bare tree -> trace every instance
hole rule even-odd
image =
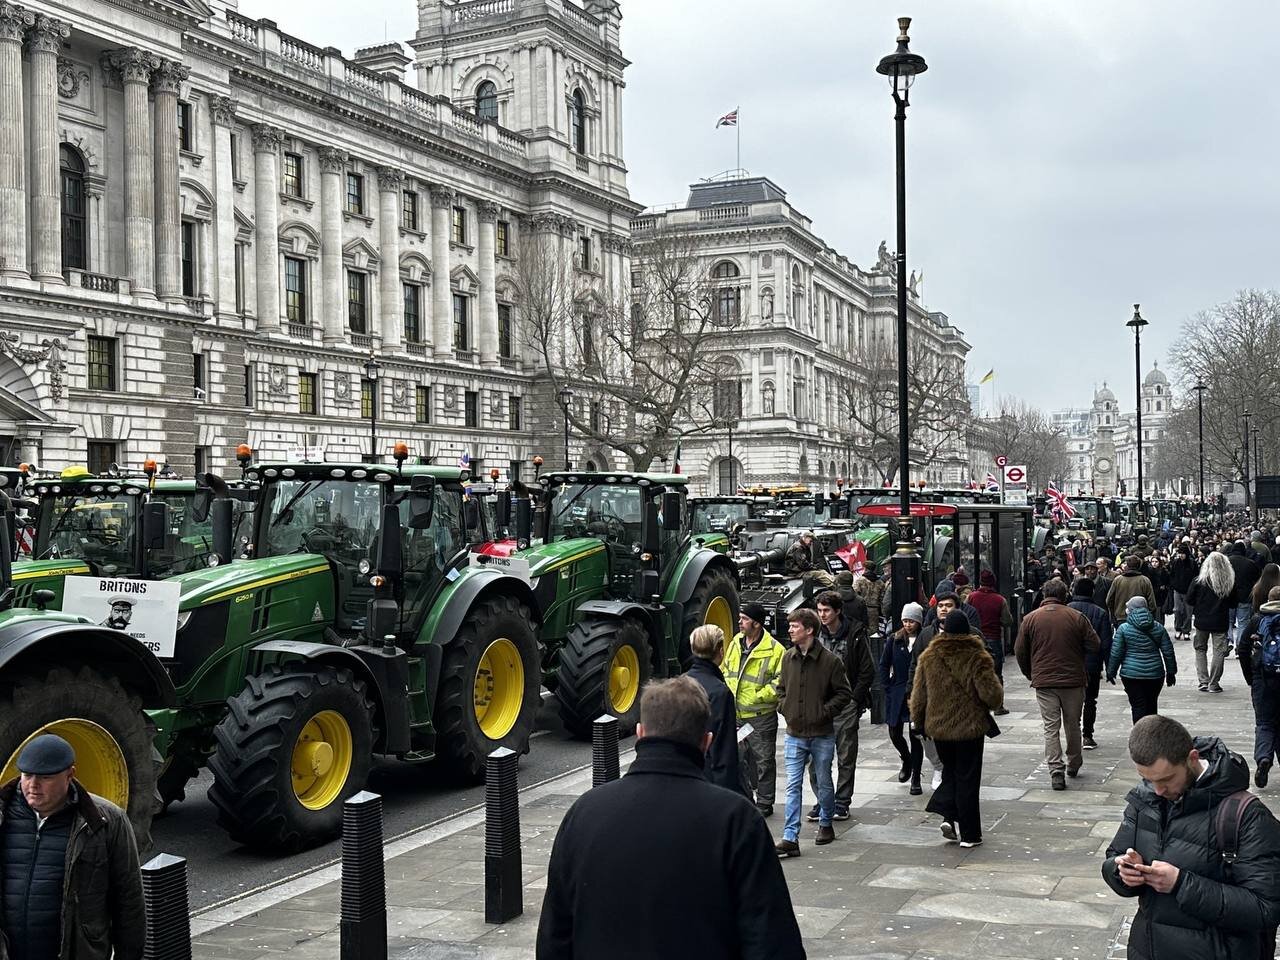
[[[955,448],[964,435],[965,422],[970,413],[962,362],[929,348],[919,335],[909,337],[908,348],[907,393],[908,441],[912,463],[930,464],[942,453]],[[898,366],[896,348],[892,339],[873,339],[870,345],[852,350],[853,363],[864,370],[864,379],[844,385],[844,405],[849,425],[846,446],[857,450],[875,469],[882,483],[895,483],[899,470]]]
[[[997,414],[988,421],[992,441],[997,451],[1007,457],[1010,463],[1025,465],[1031,484],[1042,489],[1051,481],[1061,485],[1061,489],[1069,489],[1070,473],[1070,456],[1065,428],[1053,423],[1043,410],[1013,398],[1002,398]]]
[[[511,279],[520,310],[522,338],[547,377],[552,394],[558,397],[564,388],[574,391],[575,401],[562,407],[575,433],[625,455],[635,470],[647,470],[655,458],[667,458],[680,437],[713,429],[731,413],[724,405],[735,401],[719,385],[737,373],[726,368],[722,354],[726,335],[739,326],[742,313],[741,291],[732,278],[713,278],[697,237],[670,230],[645,236],[633,264],[631,283],[620,289],[602,288],[588,267],[563,255],[560,238],[545,228],[522,252]]]

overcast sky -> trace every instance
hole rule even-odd
[[[1144,367],[1171,364],[1170,346],[1184,320],[1244,287],[1275,287],[1280,251],[1280,90],[1274,77],[1280,9],[1275,0],[959,0],[623,0],[623,52],[632,60],[624,104],[625,146],[633,198],[650,205],[684,200],[689,183],[734,166],[735,132],[714,127],[716,118],[740,105],[743,167],[777,181],[828,244],[864,267],[874,261],[878,241],[894,237],[892,101],[874,67],[894,46],[897,15],[913,15],[912,49],[926,57],[930,70],[917,81],[908,120],[909,267],[924,270],[924,302],[948,314],[971,342],[970,378],[995,368],[997,391],[1050,408],[1089,405],[1094,383],[1108,380],[1122,398],[1132,397],[1132,336],[1125,327],[1136,301],[1151,324],[1144,336]],[[411,37],[416,25],[414,0],[240,0],[243,14],[274,18],[286,32],[351,53],[356,46]]]

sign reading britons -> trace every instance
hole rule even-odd
[[[63,611],[85,618],[96,624],[127,633],[159,657],[173,657],[175,648],[180,586],[175,582],[83,577],[70,577],[65,580]]]

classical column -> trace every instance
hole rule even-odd
[[[452,358],[452,312],[450,271],[450,250],[452,209],[454,202],[454,191],[444,187],[432,187],[430,191],[432,210],[431,235],[432,263],[433,340],[435,356]]]
[[[743,405],[742,412],[745,418],[753,416],[760,410],[760,389],[761,385],[760,374],[760,354],[758,350],[751,350],[751,370],[750,393]]]
[[[34,14],[12,3],[0,2],[0,275],[27,277],[26,206],[26,190],[23,103],[23,71],[21,46],[26,28],[34,24]]]
[[[36,280],[62,281],[59,133],[57,128],[58,94],[57,59],[62,40],[69,36],[70,30],[64,22],[39,14],[28,34],[28,49],[31,59],[31,190],[32,240],[31,273]]]
[[[379,227],[381,268],[380,279],[380,331],[384,350],[400,350],[402,345],[403,313],[403,293],[400,277],[399,223],[401,190],[404,180],[403,171],[388,167],[378,167],[377,172],[380,195],[380,214]]]
[[[496,288],[496,222],[500,209],[498,204],[482,200],[478,205],[479,228],[477,249],[479,286],[478,309],[478,348],[482,364],[496,366],[498,362],[498,318]]]
[[[342,246],[343,224],[343,182],[348,156],[344,151],[323,147],[319,152],[321,172],[321,252],[323,336],[326,343],[345,341],[347,328],[343,290],[343,265]]]
[[[164,300],[179,300],[183,297],[181,269],[181,233],[180,229],[178,95],[181,85],[189,77],[190,69],[177,61],[161,61],[153,73],[152,83],[155,105],[154,119],[155,163],[155,212],[157,295]]]
[[[279,331],[281,321],[280,298],[280,261],[278,235],[278,215],[279,193],[278,156],[284,136],[284,130],[264,124],[256,124],[251,128],[255,157],[254,181],[255,213],[255,278],[257,321],[258,330]]]
[[[216,96],[209,102],[214,134],[214,161],[213,172],[215,183],[214,239],[213,243],[216,248],[216,309],[219,314],[234,314],[236,309],[235,272],[235,249],[236,231],[234,215],[234,202],[233,165],[231,153],[231,128],[235,121],[236,99],[224,96]]]
[[[124,88],[125,112],[124,146],[125,186],[125,237],[127,270],[133,294],[153,295],[154,291],[154,245],[153,228],[154,198],[154,174],[149,95],[148,90],[152,71],[158,66],[158,59],[153,55],[137,48],[126,48],[110,52],[107,56],[110,64],[121,76]]]
[[[614,122],[615,139],[614,154],[620,162],[623,157],[623,141],[622,102],[622,90],[625,85],[623,81],[619,80],[613,83],[612,88],[615,99]]]

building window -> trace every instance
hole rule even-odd
[[[497,256],[510,257],[509,222],[504,220],[498,220],[496,224],[496,235],[495,250]]]
[[[402,228],[414,231],[419,231],[419,197],[416,191],[404,190],[402,194]]]
[[[195,400],[204,400],[207,396],[207,360],[204,353],[193,353],[193,395]]]
[[[73,147],[63,143],[60,148],[62,261],[64,269],[78,269],[83,270],[87,268],[87,244],[85,178],[85,165],[82,155]]]
[[[198,446],[194,448],[194,470],[197,475],[207,472],[209,463],[209,452],[208,448]]]
[[[522,429],[522,398],[519,396],[511,395],[508,400],[508,411],[509,429],[513,431],[518,431]]]
[[[87,441],[87,469],[94,474],[103,474],[109,471],[113,464],[118,462],[117,444],[113,442],[101,441]]]
[[[376,381],[362,377],[360,390],[361,404],[361,418],[373,418],[378,416],[377,401]]]
[[[421,343],[421,289],[419,285],[406,283],[403,286],[403,319],[405,340],[410,343]]]
[[[180,149],[189,152],[193,151],[192,111],[190,103],[180,100],[177,107],[178,113],[178,126]]]
[[[308,322],[307,294],[306,284],[307,274],[307,262],[301,258],[285,257],[285,266],[286,317],[289,323],[304,324]]]
[[[741,382],[735,379],[731,379],[717,382],[714,387],[713,396],[713,414],[718,419],[737,419],[741,417]]]
[[[739,318],[740,305],[739,290],[734,287],[722,287],[717,291],[716,308],[716,321],[721,324],[728,324],[737,322]]]
[[[498,122],[498,107],[497,90],[495,84],[490,81],[484,81],[476,89],[475,114],[479,119]]]
[[[244,390],[243,394],[244,406],[251,408],[254,406],[254,400],[256,369],[255,363],[244,364]]]
[[[466,213],[465,208],[458,206],[454,206],[452,213],[452,242],[457,245],[465,245],[467,241],[466,222]]]
[[[246,302],[245,265],[245,256],[246,244],[236,243],[234,249],[234,257],[233,261],[234,279],[235,312],[240,313],[245,312]]]
[[[464,397],[464,426],[471,428],[478,428],[479,424],[478,417],[478,393],[475,391],[466,391]]]
[[[641,285],[641,274],[639,270],[634,270],[631,272],[630,283],[632,289],[638,289]]]
[[[455,351],[469,351],[469,336],[468,299],[465,295],[454,293],[453,298],[453,343]]]
[[[188,219],[181,222],[181,244],[180,248],[181,258],[181,271],[182,293],[184,297],[191,298],[197,296],[197,255],[196,224]]]
[[[498,314],[498,345],[500,358],[509,359],[514,357],[513,346],[513,336],[511,312],[511,306],[506,304],[499,304],[497,308]]]
[[[510,461],[508,469],[508,482],[517,482],[521,480],[521,475],[522,461]]]
[[[417,386],[415,393],[415,419],[418,424],[431,424],[431,386]]]
[[[590,238],[586,236],[579,237],[579,247],[580,269],[586,271],[591,269],[592,265],[592,260],[591,255],[592,251]]]
[[[604,423],[603,411],[600,401],[592,400],[590,404],[589,413],[589,417],[590,429],[596,433],[600,433]]]
[[[88,389],[113,391],[117,390],[116,351],[116,342],[114,338],[95,336],[87,337],[87,351]]]
[[[348,270],[348,319],[350,332],[356,334],[367,334],[367,312],[366,281],[367,275],[361,272]]]
[[[303,198],[303,160],[300,154],[286,152],[283,156],[283,193],[292,197]]]
[[[572,95],[571,122],[571,142],[574,152],[583,156],[586,152],[585,102],[581,89],[575,89]]]
[[[239,136],[233,132],[229,137],[230,150],[231,172],[233,180],[240,180]]]
[[[314,373],[299,372],[299,412],[302,414],[315,415],[318,411],[317,399],[318,395],[317,383],[318,375]]]
[[[364,215],[364,177],[359,174],[348,172],[346,176],[346,211],[353,214]]]
[[[580,317],[582,359],[585,366],[592,366],[596,361],[596,351],[594,331],[594,317],[585,313]]]

